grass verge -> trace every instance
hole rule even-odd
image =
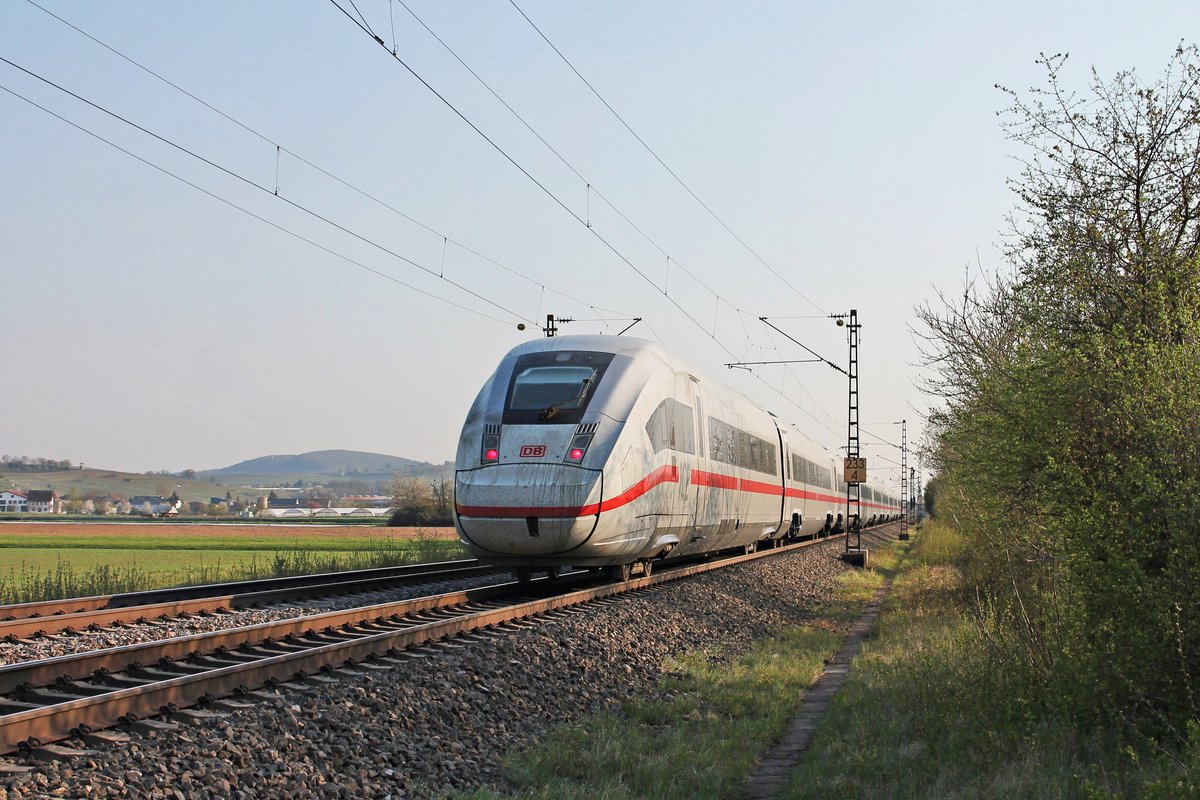
[[[818,675],[843,638],[849,622],[857,618],[896,562],[888,551],[872,551],[872,569],[845,572],[838,603],[825,607],[828,614],[806,625],[779,629],[748,653],[728,657],[717,648],[684,654],[664,666],[665,675],[647,696],[628,702],[618,711],[557,728],[538,745],[512,755],[505,766],[516,796],[524,798],[595,800],[729,798],[738,796],[758,754],[780,738],[800,705],[804,690]],[[483,789],[463,796],[472,800],[491,800],[505,796]]]
[[[1105,730],[1083,730],[1075,722],[1056,713],[1052,704],[1021,701],[1039,694],[1021,685],[1021,672],[996,665],[968,614],[969,602],[956,566],[964,547],[955,531],[933,522],[898,550],[901,562],[874,636],[866,642],[843,689],[839,693],[781,798],[917,798],[939,800],[975,798],[1036,798],[1199,797],[1200,793],[1185,767],[1187,752],[1180,763],[1148,743],[1131,747],[1123,743],[1118,723]]]

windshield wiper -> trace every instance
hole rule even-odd
[[[547,421],[553,418],[559,412],[562,405],[573,402],[577,408],[583,402],[591,383],[592,377],[582,379],[580,391],[575,397],[566,399],[550,406],[539,412],[539,419],[543,421]]]

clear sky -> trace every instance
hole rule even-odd
[[[1195,42],[1200,8],[1195,2],[783,3],[517,1],[518,6],[665,163],[750,247],[741,246],[630,134],[508,1],[356,0],[382,49],[331,2],[39,2],[44,8],[238,121],[223,117],[24,0],[0,3],[0,56],[228,170],[220,171],[0,61],[0,85],[262,219],[221,202],[13,96],[0,91],[0,312],[8,344],[0,387],[0,451],[128,470],[211,468],[262,455],[332,448],[368,450],[438,462],[452,458],[465,410],[499,358],[552,313],[577,319],[563,333],[619,332],[633,316],[645,319],[629,333],[659,340],[714,377],[726,381],[831,448],[844,443],[845,379],[817,363],[728,370],[730,360],[804,359],[804,352],[758,321],[760,315],[839,364],[846,359],[845,332],[819,315],[858,308],[862,324],[862,420],[873,434],[897,442],[901,417],[915,440],[929,402],[918,390],[912,309],[939,287],[955,290],[967,274],[998,267],[997,244],[1013,201],[1004,181],[1018,169],[996,114],[1006,105],[997,83],[1019,89],[1042,82],[1038,53],[1070,52],[1065,79],[1083,88],[1093,65],[1104,77],[1126,67],[1156,77],[1179,42]],[[562,156],[557,158],[429,33],[430,29]],[[391,55],[402,60],[521,167],[516,167]],[[885,468],[893,449],[869,448]]]

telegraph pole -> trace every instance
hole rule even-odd
[[[910,490],[909,507],[912,511],[914,515],[918,514],[917,510],[916,491],[917,491],[916,484],[915,468],[910,468],[910,483],[909,481]]]
[[[908,507],[909,485],[909,470],[907,464],[907,447],[906,420],[902,420],[901,471],[901,489],[900,493],[901,507],[901,526],[898,540],[909,540],[908,528],[909,522]]]
[[[846,547],[842,559],[857,566],[866,566],[867,552],[862,549],[861,530],[861,483],[866,481],[866,460],[861,457],[859,419],[859,374],[858,351],[860,326],[856,309],[851,309],[848,315],[834,315],[838,325],[848,326],[849,344],[848,389],[848,420],[847,455],[844,464],[844,480],[846,487]]]

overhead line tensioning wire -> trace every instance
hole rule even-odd
[[[252,187],[277,198],[300,211],[328,224],[357,239],[437,278],[480,300],[517,318],[536,325],[534,321],[455,281],[438,274],[438,272],[400,254],[280,194],[173,141],[145,128],[118,114],[73,92],[58,84],[13,62],[0,55],[0,61],[126,124],[161,142],[182,152]]]
[[[31,4],[72,29],[118,56],[163,82],[231,122],[267,143],[287,153],[321,173],[370,199],[428,231],[440,236],[441,234],[417,220],[392,207],[385,202],[364,191],[324,169],[294,152],[277,144],[271,139],[246,125],[190,92],[167,79],[154,71],[143,65],[74,25],[49,11],[32,0],[26,0]],[[452,306],[491,320],[504,323],[496,317],[488,315],[424,290],[406,283],[386,274],[372,268],[323,246],[294,232],[280,226],[253,213],[248,210],[195,185],[163,168],[151,163],[111,142],[101,137],[50,111],[25,98],[21,98],[52,115],[57,117],[67,123],[94,137],[144,163],[155,168],[176,179],[211,196],[216,199],[230,206],[272,226],[285,233],[301,240],[323,251],[354,265],[392,281],[400,285],[446,303]],[[623,312],[617,312],[597,306],[592,306],[578,299],[551,287],[546,286],[535,279],[529,277],[467,246],[454,240],[449,240],[462,249],[503,269],[519,277],[541,287],[543,291],[548,290],[582,305],[588,305],[606,312],[614,314],[620,314]],[[598,195],[632,227],[640,233],[652,244],[657,247],[665,254],[655,241],[643,232],[617,208],[613,205],[604,197],[597,192]],[[810,414],[801,407],[792,402],[788,397],[778,390],[773,389],[760,377],[756,373],[754,377],[778,393],[793,406],[803,414],[820,423],[820,420]],[[432,274],[432,270],[422,266],[404,257],[383,248],[386,252],[419,268]],[[717,294],[713,290],[693,275],[681,264],[677,264],[682,270],[715,295]],[[354,236],[359,236],[352,231],[343,228],[336,223],[314,214],[318,218]],[[184,152],[194,156],[216,168],[228,172],[229,171],[220,166],[184,149]],[[728,348],[714,335],[709,336],[728,353],[732,355]],[[298,204],[284,198],[290,204],[307,213],[312,213]],[[691,319],[690,315],[676,303],[672,302],[679,310]],[[259,186],[251,181],[247,181],[251,185],[264,191],[267,191],[265,187]],[[469,293],[470,291],[452,281],[446,281]],[[726,304],[743,314],[748,313],[737,308],[726,301]],[[809,395],[815,406],[820,407],[819,403],[806,391],[804,393]],[[490,304],[500,308],[519,317],[515,312],[511,312],[496,304],[488,302]],[[246,180],[241,176],[230,172],[229,174],[242,180]],[[150,135],[156,135],[137,126],[133,125]],[[117,118],[129,124],[132,124],[118,116]],[[374,246],[378,246],[368,240],[363,239]],[[83,99],[76,97],[84,102],[90,102]],[[535,327],[541,327],[541,326],[534,322]],[[822,409],[827,416],[829,412]],[[821,426],[829,429],[825,424]],[[168,142],[166,143],[174,145],[174,143]],[[110,113],[103,109],[99,109]]]
[[[370,26],[366,19],[358,8],[354,0],[348,0],[354,9],[362,23],[366,28],[367,31],[375,38],[379,38],[370,27]]]
[[[740,244],[777,278],[797,295],[819,311],[823,310],[813,301],[801,292],[764,259],[747,243],[707,204],[676,173],[644,140],[623,118],[549,39],[513,0],[508,1],[517,11],[559,57],[642,146],[696,201],[703,208]]]
[[[75,30],[82,35],[88,38],[117,55],[133,64],[144,71],[145,71],[184,94],[190,97],[197,102],[198,102],[223,117],[246,130],[264,141],[278,148],[283,150],[294,157],[332,179],[338,181],[344,185],[378,203],[382,205],[395,213],[408,219],[415,224],[416,224],[424,229],[437,234],[437,232],[415,219],[405,214],[397,209],[392,208],[391,206],[347,182],[337,176],[332,174],[310,161],[289,150],[286,148],[282,148],[269,138],[247,126],[214,106],[213,106],[195,95],[182,88],[150,69],[132,59],[103,42],[102,42],[94,37],[63,19],[45,9],[41,6],[31,0],[26,1],[58,20],[69,27]],[[582,305],[586,305],[586,303],[575,298],[552,287],[548,287],[533,279],[494,260],[456,241],[455,242],[456,246],[460,247],[466,251],[471,253],[479,257],[492,263],[501,268],[517,276],[529,281],[534,284],[542,286],[543,290],[548,290],[553,292]],[[285,201],[303,211],[306,213],[312,214],[318,218],[342,230],[350,235],[362,238],[352,231],[341,226],[336,223],[310,211],[302,206],[292,201],[287,198],[282,198],[286,200]],[[642,231],[635,225],[618,209],[614,206],[605,198],[601,194],[601,198],[607,203],[624,219],[633,227],[641,233],[653,244],[658,247],[657,243],[655,242]],[[387,252],[395,257],[399,258],[433,275],[433,271],[406,258],[396,253],[389,251],[385,248],[381,248]],[[195,154],[190,152],[183,148],[179,148],[185,152],[196,157],[205,162],[208,163],[215,168],[220,169],[224,171],[229,172],[219,165],[207,160],[200,157]],[[702,285],[711,292],[714,291],[709,287],[708,287],[701,281],[693,275],[682,265],[677,265],[686,273],[695,280]],[[712,339],[719,345],[728,353],[732,356],[732,352],[713,334],[709,334]],[[671,297],[672,304],[676,306],[683,314],[691,319],[695,325],[696,321],[676,302]],[[478,293],[473,293],[468,289],[453,281],[447,280],[446,282],[450,283],[460,289],[469,293],[475,294],[475,296],[479,297]],[[801,407],[793,403],[792,405],[796,407],[800,412],[806,416],[809,416],[819,423],[820,421],[813,417]],[[456,307],[464,308],[464,310],[472,311],[474,314],[479,312],[473,312],[473,310],[453,303],[449,300],[444,301],[450,303]],[[635,271],[640,273],[640,271],[625,259],[620,253],[615,253],[620,257],[628,263]],[[264,187],[259,186],[251,181],[246,181],[251,185],[264,191],[268,190]],[[492,305],[501,308],[509,313],[512,313],[516,316],[520,316],[509,310],[502,307],[497,304],[488,302]],[[347,259],[352,263],[370,270],[370,268],[353,261],[352,259]],[[156,135],[144,129],[142,129],[138,126],[134,125],[134,127],[137,127],[150,135]],[[760,377],[762,376],[755,375],[755,377],[766,385],[767,385],[765,381]],[[365,29],[372,37],[377,39],[369,28]],[[247,180],[240,176],[230,172],[230,174],[242,180]],[[362,239],[365,241],[374,246],[378,246],[374,242],[370,242],[370,240]],[[609,309],[601,309],[611,313],[615,313],[619,314],[623,312],[613,312]],[[345,257],[331,251],[331,255],[332,254],[342,258],[346,258]],[[298,237],[316,246],[320,247],[320,245],[316,245],[309,240]],[[433,295],[422,290],[417,290],[434,297],[438,297],[435,295]],[[616,252],[614,248],[606,241],[604,243]],[[819,407],[819,403],[816,402],[815,398],[813,398],[813,404]],[[289,233],[289,234],[298,236],[298,235],[284,229],[282,229]],[[408,286],[408,284],[404,284],[403,282],[397,281],[396,282],[402,284],[400,285]],[[123,119],[116,115],[113,115],[120,119],[128,123],[128,121]],[[486,315],[482,315],[490,319],[496,319],[487,315]],[[731,308],[741,311],[740,309],[736,309],[736,306],[731,306]],[[535,323],[537,322],[533,323],[536,327],[541,327]],[[81,98],[77,98],[86,102],[89,102]],[[786,399],[790,402],[790,398],[784,397]],[[166,142],[175,146],[174,143]],[[566,209],[569,213],[570,213],[570,209]],[[603,242],[603,237],[599,237]],[[723,299],[718,296],[718,300]],[[699,326],[703,330],[704,330],[703,326]],[[240,211],[241,210],[245,210],[238,207]],[[828,426],[822,426],[828,429]],[[714,296],[717,293],[713,292]],[[346,12],[342,9],[344,14]],[[391,280],[390,276],[384,276],[390,278]],[[726,304],[729,305],[728,303],[726,300]],[[824,412],[828,415],[827,411]],[[55,88],[61,88],[60,86]],[[442,297],[437,299],[443,299]],[[747,313],[742,311],[741,313]],[[361,24],[359,27],[362,28]],[[486,135],[484,138],[487,139]],[[659,249],[661,250],[661,246]]]
[[[540,142],[572,173],[586,185],[589,197],[594,193],[627,224],[665,257],[669,266],[672,260],[691,279],[720,302],[724,302],[737,312],[740,319],[749,313],[724,299],[720,293],[696,275],[683,264],[674,258],[652,237],[604,195],[556,148],[448,44],[417,14],[402,0],[397,0],[416,22],[519,122]],[[833,416],[811,394],[804,390],[815,406],[829,418]],[[809,415],[813,420],[832,433],[838,433],[814,416]],[[748,342],[754,341],[742,320],[742,325]],[[667,282],[664,278],[662,293],[668,296]],[[589,229],[593,227],[589,214],[585,224]],[[792,372],[793,379],[798,381]]]
[[[401,286],[469,313],[509,326],[511,321],[501,319],[461,304],[410,284],[331,249],[265,218],[188,180],[177,174],[140,156],[71,120],[0,84],[0,90],[5,92],[48,114],[136,160],[224,204],[324,252]]]
[[[586,186],[589,198],[593,193],[645,240],[671,261],[675,261],[676,265],[695,282],[715,297],[720,297],[719,293],[667,252],[663,246],[632,220],[610,200],[517,111],[420,17],[402,0],[397,0],[414,19],[482,86],[499,102],[540,142],[571,172]],[[590,214],[585,224],[591,227]],[[664,280],[663,294],[668,294]]]
[[[378,45],[504,158],[532,182],[560,207],[585,228],[611,252],[651,286],[657,287],[653,280],[610,242],[524,167],[409,65],[406,61],[388,50],[386,45],[335,0],[329,1],[348,19],[374,40]],[[665,295],[666,299],[682,314],[707,335],[731,357],[736,357],[732,351],[672,297]]]
[[[142,71],[167,85],[276,149],[277,153],[281,151],[320,173],[428,232],[483,260],[532,284],[538,286],[581,306],[590,307],[588,302],[543,283],[435,229],[368,192],[320,166],[248,125],[117,49],[32,0],[25,0],[31,5]],[[535,327],[543,327],[534,321]]]
[[[609,241],[526,169],[417,72],[403,59],[389,50],[384,42],[339,4],[338,0],[329,0],[341,13],[367,35],[435,96],[504,158],[539,188],[561,208],[583,226],[616,256],[651,286],[657,287],[653,280],[640,269]],[[735,353],[672,297],[664,294],[665,299],[732,358],[736,359]],[[774,392],[779,393],[760,376],[751,371],[755,378]],[[802,413],[809,416],[803,409],[792,403]],[[790,403],[791,399],[781,395]]]

